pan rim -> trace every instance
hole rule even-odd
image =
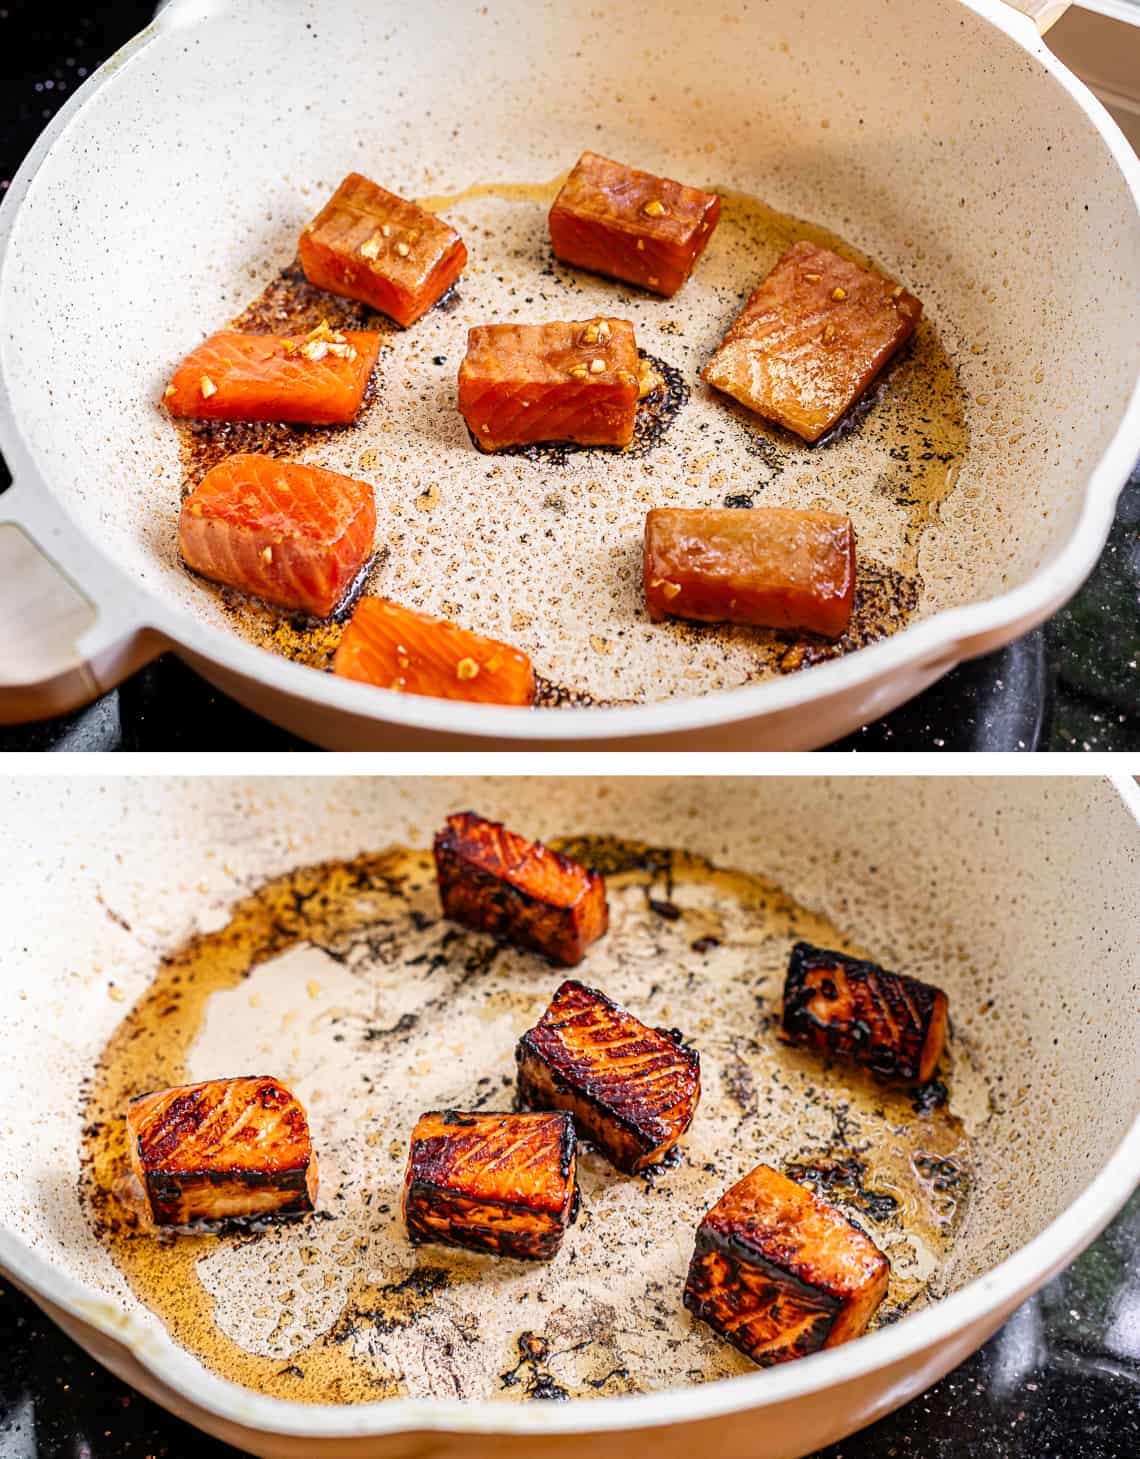
[[[223,1421],[283,1436],[329,1439],[425,1432],[522,1436],[577,1435],[699,1421],[797,1399],[905,1362],[1023,1300],[1096,1237],[1140,1185],[1140,1115],[1139,1111],[1092,1181],[1044,1229],[1002,1261],[933,1305],[850,1343],[788,1364],[689,1387],[594,1399],[570,1405],[512,1405],[499,1400],[398,1398],[360,1405],[315,1405],[261,1395],[199,1367],[150,1312],[135,1313],[57,1269],[10,1229],[0,1225],[0,1269],[34,1298],[41,1298],[120,1346],[164,1387]],[[1115,791],[1140,829],[1140,785],[1125,774],[1102,777]]]
[[[418,698],[318,673],[263,649],[172,605],[134,582],[40,476],[18,425],[0,360],[0,446],[13,466],[14,481],[26,475],[35,490],[45,492],[86,541],[105,581],[114,582],[139,635],[150,632],[210,665],[282,696],[350,715],[357,720],[409,730],[428,730],[479,740],[532,742],[624,740],[700,731],[778,715],[910,676],[940,676],[961,659],[994,649],[1036,626],[1073,595],[1091,572],[1108,537],[1120,493],[1140,454],[1140,369],[1114,434],[1085,480],[1081,509],[1067,542],[1024,582],[1004,593],[943,610],[869,646],[801,672],[705,694],[629,705],[527,709]],[[210,19],[198,0],[172,0],[156,19],[87,79],[45,129],[16,173],[0,208],[0,283],[3,277],[20,204],[51,147],[93,95],[154,40],[175,27]],[[1140,226],[1140,160],[1103,105],[1048,49],[1030,21],[1003,0],[955,0],[1012,39],[1062,87],[1095,128],[1131,193]]]

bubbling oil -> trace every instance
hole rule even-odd
[[[961,1043],[952,1037],[939,1082],[918,1095],[891,1090],[779,1041],[777,1003],[790,944],[801,937],[863,957],[875,952],[761,876],[717,867],[678,850],[583,836],[564,848],[606,874],[612,926],[578,973],[653,1024],[681,1028],[702,1053],[702,1102],[674,1166],[627,1178],[585,1146],[580,1161],[582,1212],[553,1262],[534,1264],[408,1244],[398,1209],[409,1134],[420,1112],[439,1107],[510,1109],[514,1094],[514,1041],[539,1015],[563,976],[540,960],[440,919],[430,853],[401,849],[300,869],[271,881],[241,900],[223,928],[197,936],[160,962],[150,986],[110,1038],[91,1079],[84,1112],[81,1197],[92,1228],[137,1298],[208,1368],[256,1391],[301,1401],[351,1403],[401,1395],[576,1399],[700,1382],[751,1370],[747,1360],[685,1312],[680,1296],[697,1221],[723,1190],[762,1160],[823,1191],[870,1234],[892,1261],[891,1287],[876,1322],[890,1321],[941,1293],[973,1179],[972,1135],[988,1108],[985,1085]],[[145,1226],[127,1169],[124,1112],[132,1096],[158,1087],[255,1068],[284,1079],[307,1105],[323,1177],[315,1215],[203,1235],[156,1235]]]
[[[828,438],[813,447],[699,383],[699,372],[749,293],[793,241],[806,238],[863,264],[874,262],[835,233],[723,186],[721,222],[689,283],[670,301],[565,268],[551,259],[544,216],[566,177],[542,182],[491,181],[418,201],[456,221],[472,246],[472,264],[458,284],[414,330],[402,331],[364,305],[316,290],[295,260],[233,321],[236,328],[301,333],[327,318],[332,327],[380,330],[381,356],[359,418],[349,427],[179,422],[184,492],[224,457],[240,449],[308,459],[371,482],[391,516],[380,531],[380,553],[359,590],[377,592],[514,642],[531,656],[542,686],[541,705],[614,705],[717,690],[801,670],[897,633],[922,610],[920,547],[937,533],[940,508],[953,489],[969,443],[962,391],[953,361],[925,315],[912,340]],[[601,309],[631,318],[675,383],[660,402],[644,402],[631,450],[554,447],[527,451],[537,494],[515,521],[512,507],[496,504],[499,572],[490,573],[474,607],[442,564],[457,542],[488,544],[487,517],[464,492],[445,509],[432,442],[433,412],[455,409],[453,391],[440,392],[438,371],[452,378],[463,352],[463,330],[448,319],[458,306],[467,321],[585,317]],[[740,506],[763,504],[826,508],[856,514],[859,525],[856,595],[851,627],[839,640],[728,625],[658,624],[646,640],[643,605],[628,565],[648,505]],[[520,602],[498,623],[480,621],[487,597],[506,581],[516,586],[537,523],[581,500],[606,502],[586,533],[598,537],[594,586],[570,569],[565,592],[558,594],[559,547],[536,564],[546,608]],[[348,603],[332,623],[313,623],[209,584],[232,628],[242,637],[312,668],[329,670]],[[508,469],[509,455],[485,457],[471,448],[469,476]],[[438,559],[441,579],[434,599],[420,573]],[[394,460],[410,499],[392,506]],[[590,462],[594,480],[559,482]],[[578,298],[582,279],[606,297]],[[608,524],[621,521],[629,530],[611,541]]]

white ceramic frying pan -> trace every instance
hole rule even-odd
[[[385,780],[41,778],[8,783],[0,794],[7,863],[0,891],[0,962],[6,1035],[0,1050],[0,1267],[99,1360],[171,1410],[263,1456],[623,1456],[634,1442],[653,1454],[789,1459],[835,1440],[910,1399],[975,1350],[1015,1306],[1096,1236],[1140,1178],[1138,1098],[1140,797],[1133,782],[1091,779]],[[898,1130],[880,1130],[849,1073],[787,1052],[762,1029],[787,952],[788,928],[769,940],[773,902],[737,901],[742,883],[677,879],[671,893],[681,917],[660,918],[638,889],[611,888],[612,930],[578,969],[645,1013],[676,1020],[701,1046],[703,1097],[680,1164],[649,1188],[582,1154],[583,1212],[555,1262],[538,1267],[408,1248],[397,1209],[410,1122],[431,1100],[469,1101],[512,1080],[512,1047],[562,974],[511,950],[470,961],[489,941],[474,933],[446,942],[430,880],[410,894],[419,918],[370,919],[348,943],[286,945],[242,980],[223,978],[200,1004],[184,960],[163,965],[163,955],[229,924],[237,900],[297,867],[401,844],[424,848],[447,812],[471,805],[542,836],[612,833],[686,850],[776,882],[803,910],[888,963],[937,979],[951,999],[950,1109],[971,1135],[969,1198],[948,1250],[924,1268],[912,1209],[873,1228],[899,1274],[931,1285],[906,1315],[850,1344],[762,1372],[689,1320],[679,1296],[697,1214],[756,1161],[785,1162],[828,1133],[841,1095],[846,1134],[880,1187],[898,1190],[949,1169],[918,1157],[940,1116],[901,1109],[913,1169],[890,1175]],[[99,1051],[138,1007],[168,1032],[123,1044],[133,1079],[161,1077],[165,1048],[194,1020],[185,1073],[275,1072],[307,1102],[321,1164],[321,1207],[331,1216],[216,1248],[156,1248],[145,1302],[95,1235],[79,1199],[80,1154]],[[542,1331],[550,1346],[545,1375],[572,1394],[572,1402],[526,1402],[533,1373],[517,1364],[520,1329]],[[289,1397],[289,1366],[309,1377],[359,1375],[350,1403],[299,1402]],[[396,1374],[389,1396],[369,1398],[368,1381]],[[277,912],[288,920],[306,905],[287,896]],[[217,972],[209,954],[193,977]]]
[[[378,4],[371,0],[177,0],[80,90],[38,141],[0,208],[0,441],[16,481],[0,502],[0,717],[10,721],[76,706],[168,647],[249,706],[328,748],[505,744],[798,748],[821,744],[888,711],[966,657],[1008,642],[1053,612],[1086,577],[1104,542],[1119,489],[1140,450],[1140,346],[1135,281],[1140,274],[1140,165],[1104,109],[1047,51],[1030,18],[995,0],[857,0],[849,5],[666,6],[613,3]],[[377,487],[381,592],[519,644],[547,680],[596,704],[525,712],[441,703],[345,683],[260,648],[213,590],[181,569],[174,542],[180,480],[176,438],[156,405],[172,365],[206,333],[239,312],[292,257],[300,228],[353,166],[410,195],[433,198],[468,237],[473,262],[453,304],[386,342],[375,405],[356,430],[300,444],[304,457],[359,474]],[[824,228],[872,257],[924,299],[930,332],[856,430],[816,452],[769,433],[697,382],[699,368],[788,235],[749,199]],[[853,515],[867,569],[888,585],[878,623],[900,630],[838,659],[780,674],[755,634],[648,624],[637,592],[640,527],[647,504],[712,505],[741,492],[759,503],[830,504]],[[633,318],[642,346],[679,369],[691,392],[672,429],[644,456],[581,454],[563,463],[479,456],[454,409],[454,374],[469,324],[492,318],[580,317],[604,309]],[[689,285],[666,304],[548,263],[544,213],[555,180],[585,145],[725,192],[725,219]]]

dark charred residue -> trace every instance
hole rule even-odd
[[[450,1278],[446,1270],[428,1265],[415,1267],[405,1278],[368,1290],[368,1301],[374,1305],[346,1308],[326,1335],[326,1341],[341,1345],[362,1332],[385,1333],[407,1328],[433,1307],[433,1295],[449,1285]]]
[[[944,1081],[938,1078],[934,1078],[915,1088],[911,1092],[912,1107],[917,1114],[927,1114],[946,1105],[949,1095],[948,1088]]]
[[[549,1342],[543,1337],[530,1331],[524,1331],[517,1340],[519,1357],[514,1367],[499,1375],[501,1388],[510,1388],[523,1384],[528,1399],[561,1401],[570,1399],[569,1392],[558,1383],[545,1365],[550,1354]]]
[[[586,690],[563,685],[547,679],[536,673],[535,706],[543,708],[580,707],[599,707],[611,705],[616,701],[603,700],[599,699]]]
[[[647,1187],[654,1187],[658,1179],[680,1165],[684,1158],[681,1146],[677,1144],[670,1148],[659,1161],[652,1165],[642,1167],[637,1173]]]
[[[734,1058],[722,1065],[721,1078],[725,1090],[733,1101],[745,1113],[755,1107],[756,1098],[755,1080],[750,1066],[742,1059]]]
[[[411,1011],[402,1015],[394,1024],[384,1027],[370,1026],[365,1028],[363,1032],[363,1038],[365,1042],[374,1042],[393,1037],[398,1038],[414,1029],[419,1024],[419,1014]]]
[[[745,492],[727,494],[724,499],[724,507],[731,509],[752,509],[755,505],[754,494]]]
[[[695,952],[702,954],[709,952],[720,945],[720,940],[717,936],[707,935],[695,940],[691,945],[691,949]]]
[[[680,371],[654,355],[639,349],[639,358],[653,369],[661,383],[639,401],[636,409],[632,441],[625,447],[590,445],[560,441],[531,443],[505,447],[493,452],[484,452],[475,434],[468,429],[472,442],[485,455],[517,457],[555,467],[565,467],[571,456],[587,452],[631,458],[646,456],[658,446],[689,399],[689,389]]]
[[[864,1213],[873,1221],[880,1223],[888,1222],[895,1216],[899,1202],[889,1193],[875,1190],[866,1185],[867,1166],[857,1156],[846,1154],[822,1157],[808,1163],[786,1163],[782,1169],[789,1178],[807,1186],[823,1198],[852,1206]]]
[[[678,921],[682,916],[682,909],[671,901],[661,900],[651,896],[647,898],[649,909],[658,916],[669,921]]]

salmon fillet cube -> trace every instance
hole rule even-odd
[[[401,1208],[412,1244],[433,1242],[501,1256],[547,1261],[557,1254],[567,1227],[576,1219],[578,1204],[576,1143],[572,1119],[559,1113],[470,1113],[448,1110],[423,1114],[412,1133]]]
[[[914,332],[923,308],[918,299],[886,277],[805,240],[789,249],[752,294],[701,377],[758,414],[781,425],[812,443],[837,424],[884,366]]]
[[[905,1083],[926,1083],[933,1075],[944,1048],[948,1024],[948,999],[942,989],[906,975],[891,972],[874,963],[798,941],[792,949],[784,987],[782,1029],[787,1040],[810,1046],[825,1055],[838,1056],[865,1066],[881,1077]]]
[[[766,1165],[759,1165],[722,1196],[700,1222],[684,1291],[684,1305],[759,1365],[767,1367],[831,1347],[861,1335],[886,1293],[890,1270],[886,1256],[841,1213],[799,1184]]]
[[[255,454],[237,454],[211,469],[182,504],[178,542],[185,564],[202,575],[273,604],[325,618],[340,604],[372,555],[376,525],[375,505],[371,486],[327,470]]]
[[[152,1222],[160,1226],[310,1212],[314,1207],[318,1186],[318,1169],[304,1109],[292,1093],[274,1077],[245,1076],[204,1081],[141,1095],[131,1101],[126,1116],[130,1166],[143,1192]]]
[[[522,1036],[516,1048],[519,1101],[526,1107],[564,1110],[572,1114],[580,1135],[594,1142],[616,1168],[630,1174],[660,1162],[691,1125],[700,1096],[700,1065],[698,1052],[685,1043],[679,1031],[648,1027],[601,992],[569,979],[558,989],[538,1024]]]
[[[713,234],[721,212],[720,198],[715,194],[639,170],[587,151],[572,169],[549,212],[549,227],[554,254],[563,262],[626,281],[669,297],[682,286]]]
[[[850,519],[837,514],[781,508],[723,509],[668,509],[652,509],[646,515],[643,556],[644,595],[649,617],[656,622],[670,616],[702,622],[728,622],[782,629],[808,630],[835,639],[848,629],[855,598],[855,533]]]
[[[455,623],[412,610],[384,598],[368,596],[359,601],[337,647],[333,670],[340,676],[404,693],[471,702],[523,706],[534,704],[535,678],[529,657],[511,646],[470,632]]]
[[[278,336],[222,330],[209,338],[181,362],[165,392],[164,402],[172,417],[240,421],[275,421],[321,425],[348,424],[357,416],[379,349],[379,335],[368,331],[336,332],[325,323],[305,336]]]
[[[344,179],[330,200],[300,236],[300,257],[307,279],[316,287],[363,302],[407,328],[433,306],[458,278],[467,261],[467,250],[457,231],[433,213],[381,187],[355,171]]]
[[[435,836],[433,848],[442,907],[447,918],[542,954],[556,964],[572,966],[581,960],[588,946],[604,934],[608,926],[608,909],[603,878],[578,863],[474,813],[466,812],[448,816],[446,828]]]
[[[490,325],[471,328],[458,380],[458,407],[479,447],[488,451],[537,442],[573,442],[585,445],[627,446],[632,439],[639,392],[638,358],[632,323],[620,319],[596,318],[591,320],[530,325]]]

